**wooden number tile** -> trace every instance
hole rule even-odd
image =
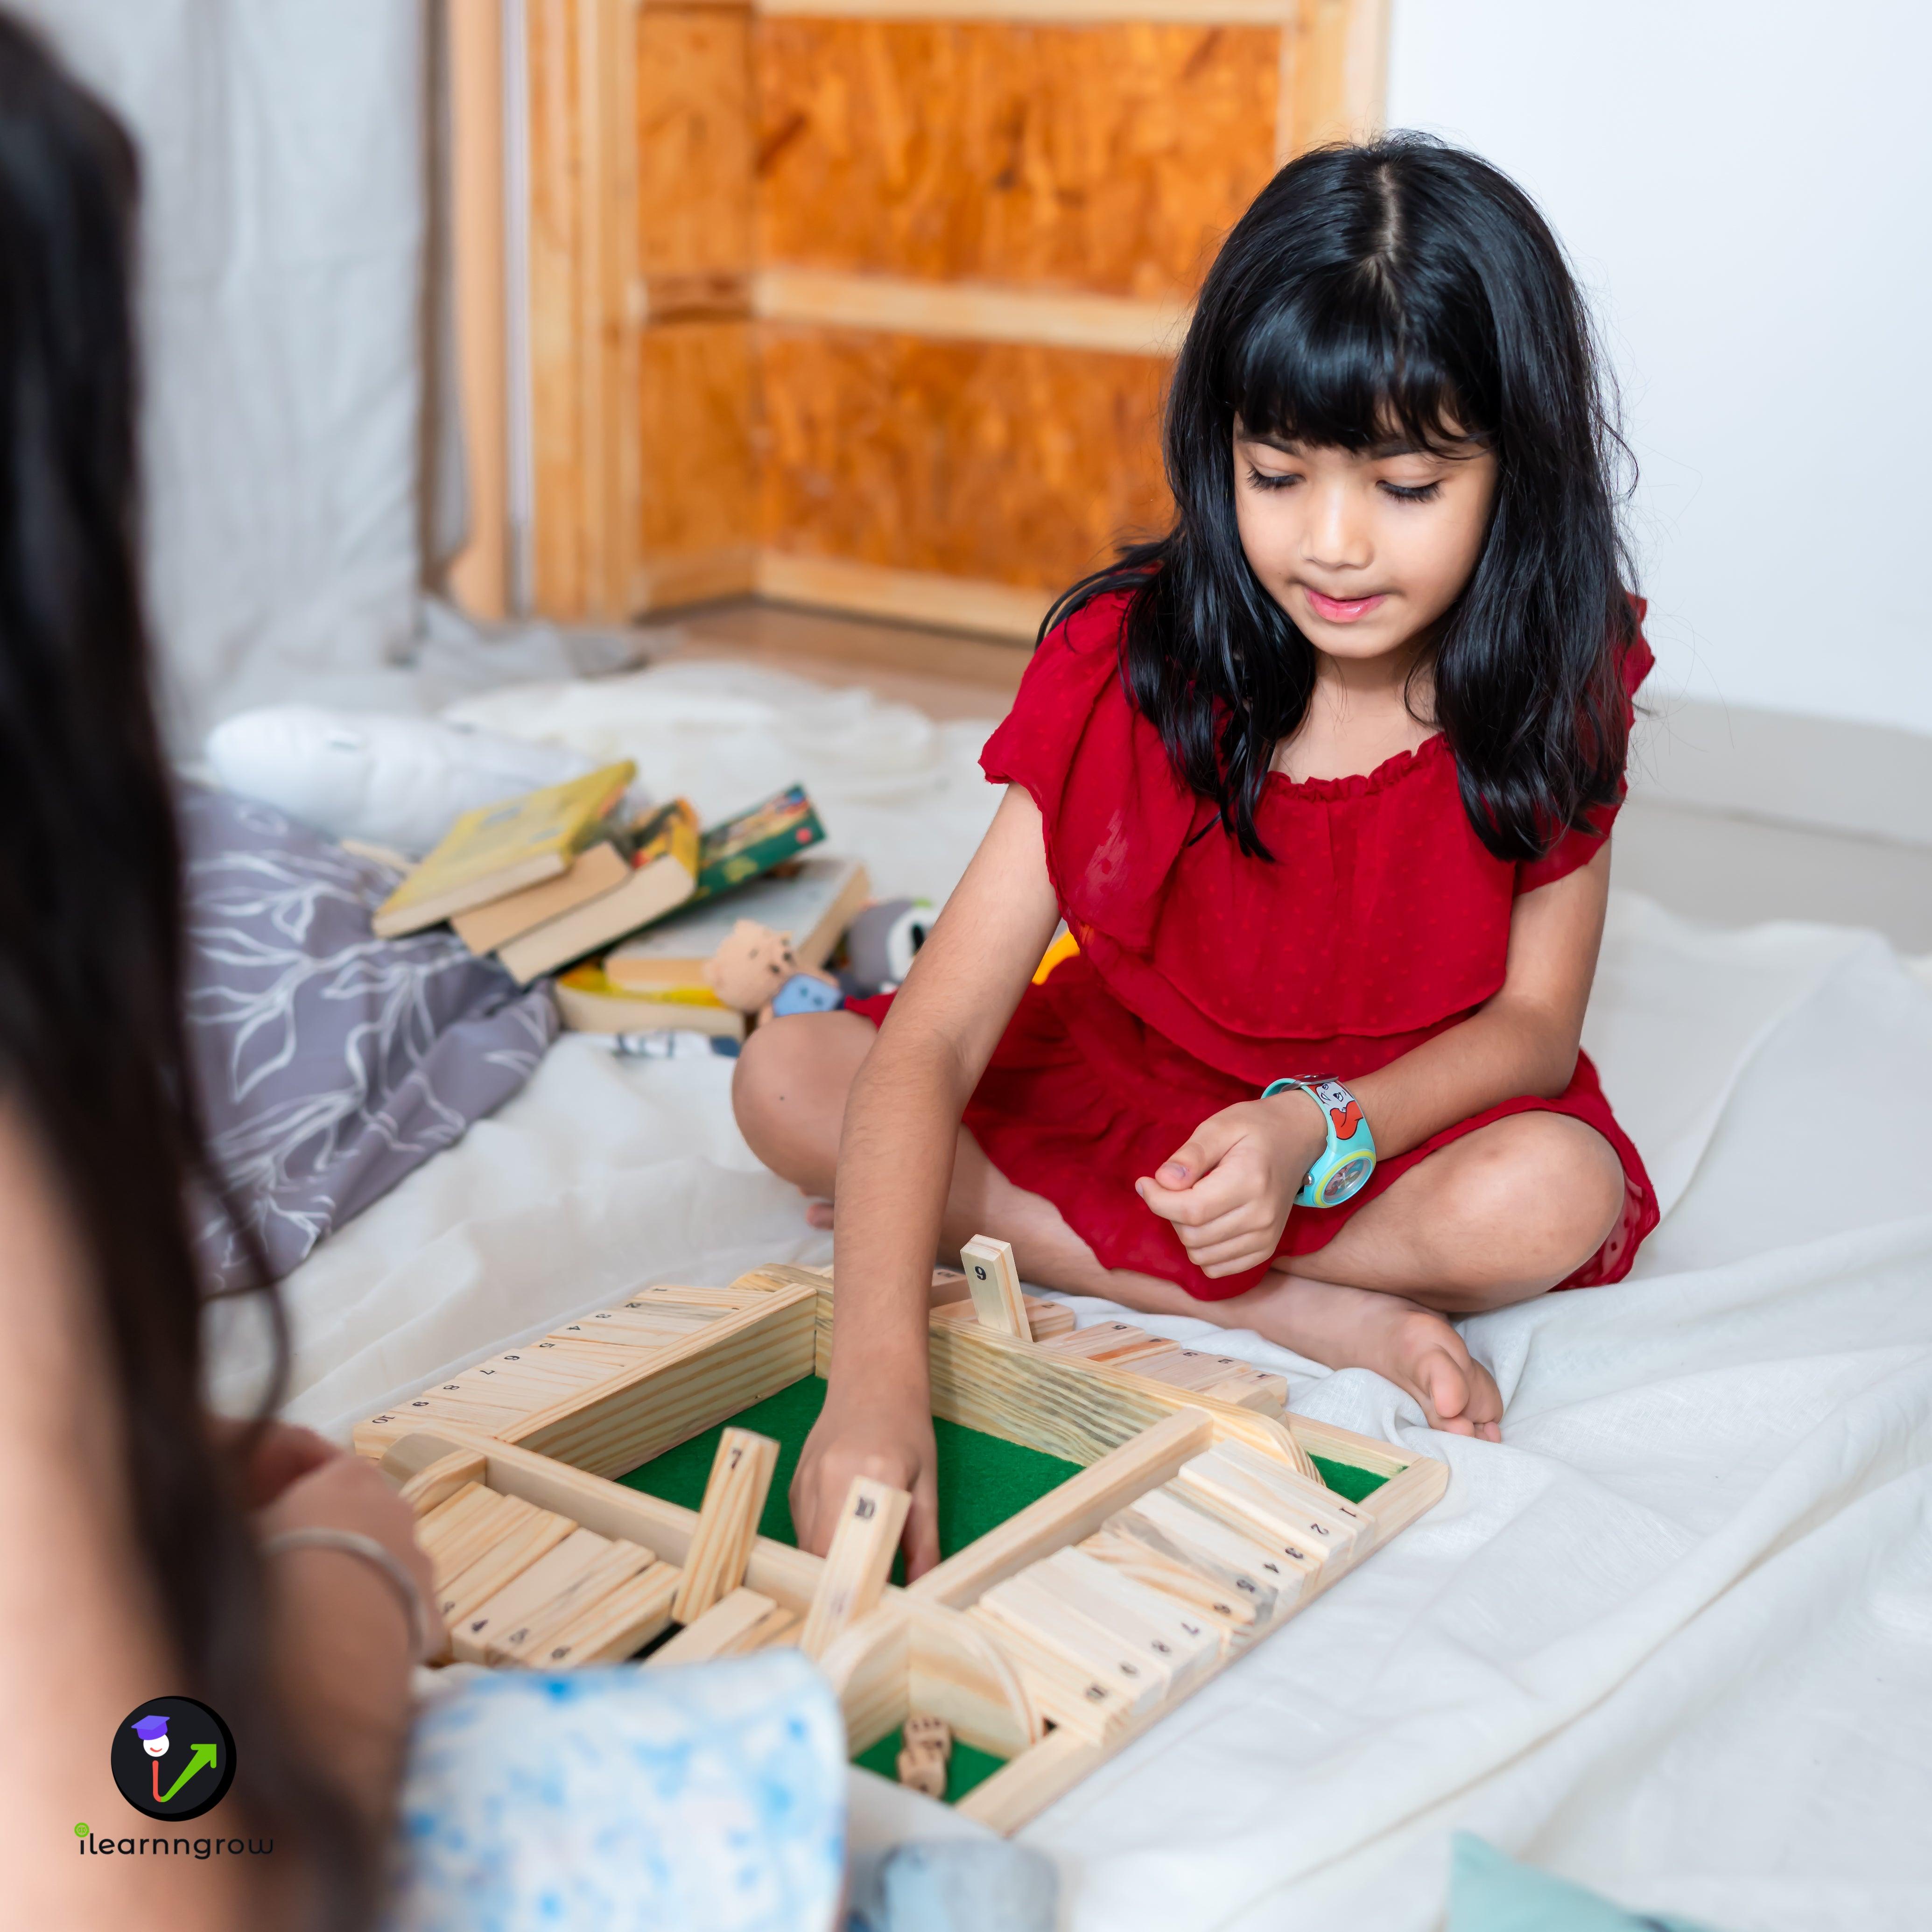
[[[1026,1296],[1023,1299],[1031,1339],[1038,1342],[1072,1333],[1076,1327],[1073,1311],[1064,1304],[1045,1298]],[[963,1295],[960,1300],[941,1302],[930,1310],[932,1322],[951,1326],[978,1325],[978,1312],[970,1299]],[[967,1277],[960,1274],[956,1277],[964,1287]]]
[[[761,1594],[740,1586],[655,1651],[646,1661],[646,1666],[681,1665],[748,1654],[782,1638],[796,1622],[794,1614]]]
[[[770,1290],[735,1286],[721,1287],[694,1286],[661,1284],[636,1292],[620,1305],[627,1309],[636,1310],[654,1306],[728,1313],[760,1305],[766,1299]]]
[[[638,1348],[658,1348],[670,1346],[701,1331],[723,1317],[723,1311],[620,1309],[592,1312],[552,1332],[550,1339],[612,1343]]]
[[[1305,1577],[1304,1591],[1315,1586],[1332,1553],[1312,1538],[1298,1538],[1278,1534],[1270,1523],[1257,1522],[1252,1514],[1242,1510],[1219,1506],[1208,1493],[1194,1487],[1182,1486],[1178,1480],[1163,1487],[1164,1498],[1217,1522],[1250,1550],[1261,1550],[1280,1575]]]
[[[498,1499],[478,1478],[463,1484],[451,1495],[420,1514],[415,1528],[418,1544],[434,1563],[437,1550],[445,1546],[449,1537],[467,1520],[490,1508]]]
[[[570,1336],[560,1340],[547,1336],[490,1360],[526,1366],[531,1371],[578,1387],[589,1387],[611,1375],[610,1359],[602,1347],[586,1342],[580,1336]],[[639,1349],[640,1359],[647,1358],[652,1351]]]
[[[452,1651],[458,1660],[481,1664],[488,1660],[490,1643],[510,1630],[526,1625],[532,1616],[589,1572],[610,1549],[609,1539],[579,1527],[466,1616],[450,1633]]]
[[[961,1255],[980,1325],[1026,1340],[1031,1339],[1031,1330],[1010,1244],[981,1235],[964,1244]]]
[[[1134,1372],[1193,1392],[1204,1394],[1264,1413],[1279,1414],[1286,1408],[1288,1391],[1286,1378],[1257,1370],[1234,1358],[1213,1356],[1196,1350],[1169,1346],[1126,1364]]]
[[[1172,1684],[1174,1672],[1168,1664],[1148,1650],[1087,1616],[1057,1588],[1030,1569],[986,1591],[976,1608],[1039,1642],[1058,1649],[1114,1687],[1137,1712],[1162,1700]]]
[[[500,1536],[440,1592],[439,1608],[447,1628],[453,1631],[478,1608],[573,1533],[578,1526],[566,1518],[524,1504],[525,1515]]]
[[[1244,1593],[1207,1576],[1133,1537],[1105,1528],[1083,1540],[1076,1547],[1214,1623],[1226,1634],[1231,1647],[1238,1648],[1253,1636],[1260,1619],[1254,1595]]]
[[[1257,1412],[1277,1418],[1286,1414],[1289,1391],[1287,1379],[1244,1364],[1225,1379],[1211,1382],[1198,1392]]]
[[[1074,1332],[1076,1322],[1073,1311],[1063,1303],[1042,1297],[1024,1296],[1024,1303],[1031,1336],[1036,1342]]]
[[[672,1612],[679,1623],[692,1624],[726,1594],[741,1586],[775,1469],[778,1445],[772,1439],[742,1429],[726,1428],[721,1436],[684,1565],[684,1578]]]
[[[1316,1519],[1328,1523],[1332,1537],[1348,1539],[1353,1556],[1364,1555],[1375,1540],[1376,1528],[1373,1516],[1316,1480],[1305,1476],[1246,1442],[1231,1439],[1217,1444],[1216,1453],[1226,1462],[1287,1503],[1309,1514],[1311,1528]]]
[[[1014,1666],[1036,1712],[1053,1724],[1097,1743],[1108,1740],[1129,1720],[1133,1708],[1132,1699],[1107,1671],[1094,1670],[1084,1654],[1036,1638],[1028,1628],[994,1616],[982,1602],[966,1610],[964,1616]]]
[[[474,1502],[462,1493],[418,1525],[418,1542],[429,1559],[439,1593],[445,1584],[461,1574],[488,1546],[532,1513],[533,1505],[482,1489]],[[457,1504],[465,1505],[459,1515]]]
[[[1270,1543],[1291,1542],[1347,1561],[1359,1537],[1361,1525],[1358,1514],[1353,1522],[1302,1496],[1283,1495],[1278,1486],[1234,1462],[1217,1448],[1190,1460],[1176,1474],[1175,1485],[1208,1509],[1234,1522],[1267,1532]]]
[[[898,1783],[934,1799],[944,1799],[946,1786],[946,1760],[937,1749],[908,1748],[899,1751],[896,1764]]]
[[[1052,1354],[1121,1367],[1138,1367],[1139,1359],[1170,1352],[1172,1345],[1131,1324],[1111,1320],[1060,1335],[1042,1344]]]
[[[660,1561],[640,1571],[530,1648],[518,1660],[534,1668],[549,1670],[620,1662],[628,1658],[669,1626],[672,1603],[683,1573],[678,1566]]]
[[[605,1547],[568,1582],[536,1601],[526,1590],[523,1595],[526,1607],[514,1622],[500,1622],[484,1642],[484,1661],[491,1664],[526,1664],[540,1655],[554,1634],[575,1621],[617,1589],[652,1566],[655,1554],[644,1546],[620,1540],[606,1542]],[[550,1564],[577,1540],[572,1538],[544,1561]],[[535,1575],[538,1564],[511,1588],[518,1591]],[[461,1655],[460,1636],[458,1633],[458,1654]]]
[[[1297,1606],[1321,1570],[1318,1562],[1304,1554],[1298,1559],[1276,1553],[1274,1547],[1232,1528],[1171,1490],[1156,1490],[1106,1521],[1102,1527],[1135,1538],[1255,1602],[1258,1622],[1266,1626]]]
[[[874,1608],[884,1590],[910,1505],[910,1494],[868,1478],[855,1478],[848,1491],[826,1558],[823,1574],[806,1620],[800,1646],[814,1660],[852,1623]]]
[[[547,1402],[560,1400],[606,1378],[610,1372],[608,1360],[600,1354],[590,1361],[559,1355],[554,1351],[540,1353],[538,1345],[526,1349],[506,1352],[478,1364],[470,1372],[479,1380],[501,1381],[518,1389],[539,1391]]]
[[[1144,1587],[1076,1548],[1062,1548],[1028,1572],[1088,1618],[1151,1653],[1168,1670],[1177,1684],[1185,1683],[1220,1660],[1228,1648],[1221,1627]]]
[[[480,1433],[494,1436],[513,1427],[529,1413],[528,1410],[472,1394],[460,1384],[451,1384],[428,1390],[395,1406],[395,1412],[407,1419],[412,1430],[438,1418],[458,1423]]]

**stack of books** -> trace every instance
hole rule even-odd
[[[716,946],[741,917],[787,932],[801,968],[822,966],[870,891],[861,865],[809,852],[825,833],[803,789],[795,785],[722,824],[701,831],[691,806],[682,798],[631,818],[621,808],[635,768],[626,762],[465,815],[377,911],[373,924],[379,936],[398,936],[448,920],[472,952],[494,956],[522,985],[562,970],[556,993],[566,1027],[608,1034],[676,1028],[742,1038],[746,1017],[722,1004],[706,983],[705,970]]]

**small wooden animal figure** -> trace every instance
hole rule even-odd
[[[758,1024],[792,1013],[832,1010],[842,1005],[844,996],[836,980],[827,974],[800,968],[787,935],[752,920],[740,919],[718,946],[705,968],[706,982],[725,1005],[745,1013],[755,1015]]]

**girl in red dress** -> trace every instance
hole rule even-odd
[[[1370,1367],[1407,1390],[1436,1428],[1498,1439],[1501,1399],[1450,1318],[1624,1276],[1658,1212],[1648,1178],[1578,1044],[1600,935],[1634,692],[1650,664],[1617,528],[1611,428],[1582,304],[1555,238],[1520,190],[1468,154],[1404,136],[1307,154],[1281,172],[1234,229],[1208,278],[1174,374],[1165,430],[1174,526],[1062,599],[982,764],[1006,791],[986,839],[895,1000],[761,1028],[740,1060],[734,1097],[749,1143],[778,1172],[836,1204],[840,1309],[826,1404],[793,1488],[802,1541],[820,1548],[852,1474],[867,1472],[913,1490],[907,1552],[915,1574],[937,1558],[925,1323],[931,1262],[981,1231],[1009,1240],[1029,1281],[1250,1329],[1325,1365]],[[1042,952],[1063,920],[1078,951],[1037,979]]]

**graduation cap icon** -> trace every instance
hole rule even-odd
[[[158,1757],[169,1749],[167,1732],[168,1719],[165,1715],[152,1714],[135,1720],[130,1726],[141,1738],[144,1749],[149,1755]]]

